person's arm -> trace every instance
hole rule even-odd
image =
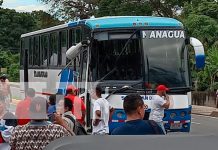
[[[167,109],[169,108],[170,104],[169,96],[165,93],[165,98],[166,102],[161,106]]]
[[[95,117],[94,115],[93,125],[96,126],[98,125],[101,120],[100,121],[101,116],[101,112],[99,103],[95,102],[94,105],[94,113]]]
[[[8,86],[8,90],[10,97],[10,102],[12,102],[12,95],[10,85],[9,81],[7,82]]]
[[[65,119],[61,119],[63,118],[59,115],[55,114],[54,113],[55,117],[55,123],[62,126],[63,127],[72,135],[74,135],[76,134],[72,131],[71,130],[64,120]]]
[[[114,108],[110,106],[110,107],[109,120],[112,120],[112,117],[114,112]]]
[[[82,118],[81,117],[82,120],[86,120],[85,119],[86,113],[86,108],[84,103],[81,99],[81,104]],[[84,121],[84,125],[85,123],[85,121]]]

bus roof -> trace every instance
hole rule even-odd
[[[85,25],[89,27],[89,28],[93,30],[98,29],[105,29],[122,28],[126,28],[145,27],[183,27],[182,23],[175,19],[171,18],[162,17],[146,16],[116,16],[112,17],[105,17],[89,19],[82,20],[78,21],[70,22],[66,24],[56,26],[49,28],[36,31],[21,35],[21,37],[24,37],[51,31],[68,27],[75,27],[81,25]]]
[[[92,29],[99,29],[116,28],[128,28],[144,26],[157,27],[181,27],[183,26],[182,23],[174,19],[170,18],[161,17],[143,16],[116,16],[114,17],[106,17],[98,18],[83,20],[79,21],[78,24],[84,24],[88,26]],[[69,23],[68,26],[74,26],[75,24],[75,22],[71,23]]]

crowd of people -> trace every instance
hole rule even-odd
[[[0,128],[1,132],[0,137],[0,143],[8,142],[12,150],[19,150],[23,149],[32,150],[38,150],[42,149],[51,142],[58,138],[66,136],[88,135],[88,134],[85,128],[86,123],[85,120],[86,108],[83,100],[78,96],[78,89],[72,85],[69,85],[66,90],[66,95],[57,94],[49,96],[48,100],[42,97],[36,96],[35,90],[30,88],[26,92],[26,98],[18,103],[17,105],[15,114],[9,112],[6,106],[7,104],[7,99],[4,95],[0,93]],[[130,94],[125,97],[123,103],[123,107],[127,117],[126,122],[121,126],[115,129],[109,134],[109,121],[113,114],[114,110],[106,99],[102,97],[102,90],[100,86],[96,86],[90,93],[91,97],[94,101],[93,106],[92,131],[91,135],[151,135],[155,134],[162,135],[166,134],[163,123],[164,109],[169,108],[170,102],[169,97],[166,93],[169,89],[163,85],[159,85],[157,88],[157,92],[153,98],[152,107],[149,120],[143,120],[147,106],[140,95],[136,94]]]

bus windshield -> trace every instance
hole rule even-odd
[[[163,84],[169,87],[185,87],[190,86],[188,66],[188,53],[185,47],[185,39],[184,35],[178,36],[184,31],[177,32],[172,31],[169,35],[167,30],[165,37],[161,38],[161,33],[157,33],[157,38],[155,34],[151,35],[153,31],[149,30],[144,31],[142,30],[138,35],[137,33],[129,43],[124,53],[123,52],[120,58],[119,55],[120,54],[124,46],[133,32],[127,33],[116,33],[111,34],[107,32],[101,32],[95,35],[94,40],[92,44],[91,55],[91,68],[92,78],[96,81],[107,75],[112,69],[117,68],[103,80],[107,82],[114,80],[122,82],[133,81],[141,81],[146,80],[143,82],[150,83],[154,89],[158,84]],[[119,57],[117,64],[115,63],[118,57]],[[170,35],[170,38],[166,37]]]
[[[175,87],[186,87],[190,86],[188,66],[188,53],[186,48],[185,47],[185,40],[184,35],[179,36],[180,32],[184,32],[182,31],[171,31],[172,34],[167,34],[170,32],[169,31],[158,31],[154,32],[156,31],[145,31],[144,36],[142,40],[144,53],[144,58],[146,66],[146,80],[154,87],[159,84],[163,84],[167,86],[172,88]],[[164,38],[163,36],[164,32],[165,32]],[[159,34],[158,36],[154,34]],[[173,33],[175,34],[177,35],[173,35]],[[170,35],[170,37],[167,36]]]
[[[116,67],[115,71],[114,71],[103,80],[107,80],[105,81],[114,80],[129,80],[129,81],[142,79],[142,66],[143,62],[142,57],[143,57],[141,51],[142,49],[140,45],[140,38],[134,37],[128,44],[124,53],[119,57],[119,55],[121,52],[128,39],[131,35],[126,33],[122,34],[115,34],[101,33],[100,35],[96,36],[97,39],[93,41],[92,50],[92,59],[91,68],[93,76],[92,76],[95,80],[99,80]],[[118,60],[116,64],[116,62],[117,58]],[[104,35],[107,34],[106,36]]]

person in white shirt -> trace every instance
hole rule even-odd
[[[105,135],[109,134],[109,127],[108,123],[109,123],[110,114],[112,114],[113,108],[110,107],[109,103],[106,99],[101,97],[102,91],[101,87],[99,86],[97,86],[93,92],[92,90],[91,96],[95,101],[94,100],[93,115],[93,120],[92,125],[93,129],[92,134],[95,135]]]
[[[170,102],[169,97],[166,93],[166,91],[170,91],[169,90],[165,85],[160,85],[157,87],[157,91],[156,95],[154,95],[152,102],[151,112],[150,113],[149,120],[153,120],[161,127],[165,134],[166,134],[166,133],[163,122],[164,113],[164,109],[168,109],[170,105]]]

